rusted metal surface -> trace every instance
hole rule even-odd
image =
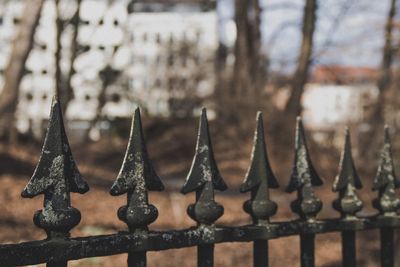
[[[87,183],[83,180],[73,159],[64,128],[60,105],[54,98],[47,133],[42,154],[34,174],[22,193],[22,197],[33,197],[44,193],[44,208],[35,214],[34,223],[47,232],[47,239],[16,244],[0,244],[0,266],[15,266],[45,263],[49,266],[68,266],[68,261],[91,257],[106,256],[124,253],[128,254],[127,266],[146,266],[146,252],[197,246],[198,250],[198,266],[214,266],[214,244],[228,242],[253,242],[253,266],[268,266],[268,241],[277,238],[296,235],[300,237],[301,266],[315,266],[315,234],[334,232],[342,232],[343,266],[356,266],[356,249],[355,236],[357,231],[379,228],[381,236],[381,265],[385,267],[394,267],[394,231],[400,227],[400,217],[397,212],[400,202],[395,192],[400,183],[395,175],[388,130],[386,126],[383,147],[373,189],[379,191],[373,205],[378,211],[377,215],[368,217],[357,216],[363,205],[355,190],[361,188],[361,182],[356,171],[351,153],[350,133],[348,129],[341,159],[339,172],[332,189],[340,195],[333,205],[341,214],[341,218],[319,220],[316,216],[322,207],[322,203],[313,192],[313,186],[320,186],[322,182],[312,164],[306,143],[305,133],[300,117],[297,121],[294,162],[291,178],[287,188],[288,192],[297,192],[297,198],[292,204],[292,210],[300,216],[297,220],[271,223],[270,218],[276,213],[278,206],[269,196],[269,189],[279,187],[278,183],[270,167],[264,137],[262,114],[258,115],[250,166],[240,189],[242,193],[250,192],[250,199],[244,203],[244,209],[252,218],[252,224],[234,227],[215,225],[216,220],[223,215],[223,206],[214,201],[214,188],[221,191],[228,188],[220,174],[214,157],[205,109],[202,110],[199,127],[196,149],[191,169],[183,186],[182,193],[196,192],[196,201],[188,207],[188,214],[197,224],[189,229],[162,231],[150,231],[147,226],[155,221],[159,212],[148,200],[148,190],[162,191],[164,186],[153,168],[145,145],[139,109],[135,111],[128,145],[121,169],[110,191],[111,195],[127,194],[127,204],[119,209],[118,214],[119,219],[126,223],[128,229],[111,235],[106,235],[71,238],[68,232],[80,222],[80,212],[71,206],[70,192],[85,193],[89,188]]]

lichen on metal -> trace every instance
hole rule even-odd
[[[252,218],[254,223],[257,224],[267,223],[270,217],[276,213],[277,209],[277,204],[269,199],[269,188],[278,188],[279,184],[276,180],[269,163],[264,136],[264,130],[262,113],[258,111],[257,118],[257,124],[254,136],[253,148],[252,149],[250,166],[247,172],[243,183],[240,188],[241,193],[251,191],[251,199],[246,201],[244,204],[244,209]]]
[[[185,194],[194,191],[196,192],[196,203],[192,204],[188,207],[188,215],[199,224],[211,224],[223,215],[223,207],[214,201],[214,189],[217,189],[221,191],[225,190],[227,187],[220,174],[214,158],[212,145],[209,133],[207,117],[205,108],[203,108],[200,120],[195,154],[190,171],[182,188],[181,192]]]
[[[56,236],[68,236],[71,229],[78,224],[81,218],[80,212],[71,206],[70,196],[70,192],[74,192],[83,194],[89,190],[88,184],[83,179],[74,161],[65,130],[63,120],[60,104],[56,96],[52,102],[50,118],[41,156],[33,175],[21,194],[22,196],[31,198],[44,193],[44,208],[36,213],[34,217],[35,224],[46,231],[49,237]]]
[[[304,128],[300,117],[298,117],[296,126],[295,147],[295,154],[293,167],[290,181],[286,191],[290,193],[297,190],[298,194],[297,199],[292,202],[291,207],[294,212],[300,215],[301,218],[309,220],[314,220],[317,214],[322,208],[322,201],[316,197],[312,187],[322,185],[322,181],[319,177],[311,161],[308,150],[305,138]]]
[[[118,211],[118,217],[127,224],[130,230],[141,229],[147,229],[147,226],[156,220],[158,212],[155,206],[148,203],[148,191],[162,191],[164,187],[160,179],[156,173],[149,159],[147,150],[144,138],[140,114],[140,110],[137,108],[133,117],[128,145],[120,172],[110,190],[110,194],[114,196],[128,193],[128,204],[122,207]]]
[[[347,218],[353,218],[357,212],[361,210],[363,206],[363,204],[356,192],[356,189],[361,189],[362,185],[354,164],[351,150],[351,146],[350,133],[348,127],[345,130],[345,139],[344,148],[341,157],[339,167],[339,173],[335,179],[332,187],[334,192],[339,192],[339,198],[333,202],[333,207],[342,214],[342,217]]]
[[[385,125],[384,134],[384,142],[383,147],[380,154],[379,160],[379,164],[376,176],[373,182],[373,190],[378,190],[379,193],[378,198],[373,201],[373,206],[380,211],[381,214],[390,215],[395,215],[397,210],[400,208],[400,201],[396,194],[395,189],[400,188],[400,181],[398,177],[396,177],[395,173],[390,140],[389,131],[389,127]]]

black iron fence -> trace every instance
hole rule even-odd
[[[316,215],[322,209],[322,202],[314,194],[313,187],[323,184],[310,161],[301,120],[297,121],[295,148],[295,158],[290,182],[287,188],[288,192],[297,191],[298,197],[292,204],[292,210],[299,215],[299,219],[293,221],[277,222],[270,222],[269,218],[277,212],[277,204],[270,200],[268,190],[279,186],[270,168],[265,146],[262,114],[258,114],[251,164],[240,190],[243,193],[250,192],[250,200],[245,202],[244,209],[252,218],[254,224],[235,227],[218,226],[213,223],[223,214],[224,207],[214,201],[214,189],[225,190],[227,186],[219,173],[213,154],[205,110],[202,111],[197,142],[196,152],[190,172],[182,189],[182,193],[196,192],[196,202],[188,207],[187,213],[198,225],[189,229],[165,231],[149,231],[148,227],[158,216],[157,208],[148,203],[148,190],[162,191],[164,187],[149,161],[143,136],[139,110],[135,111],[129,142],[121,170],[110,191],[111,195],[127,194],[127,205],[118,209],[118,217],[128,225],[129,231],[106,235],[70,238],[69,231],[79,223],[81,218],[79,211],[71,206],[70,192],[84,193],[89,190],[87,183],[83,180],[73,159],[65,131],[59,101],[54,99],[47,133],[40,160],[32,177],[22,193],[22,197],[33,197],[44,193],[44,208],[34,214],[34,223],[46,231],[48,237],[44,240],[0,245],[0,266],[10,266],[45,263],[49,266],[67,266],[68,261],[97,256],[107,256],[124,253],[128,253],[128,266],[146,266],[146,252],[197,246],[198,250],[197,260],[199,266],[213,266],[214,245],[218,243],[231,242],[254,242],[253,252],[254,266],[268,266],[268,240],[294,235],[300,235],[301,267],[314,266],[314,242],[316,233],[341,232],[342,238],[342,256],[343,266],[356,266],[356,256],[355,233],[362,230],[379,229],[381,238],[381,265],[387,267],[394,265],[394,230],[400,227],[400,218],[396,213],[400,204],[400,200],[396,197],[395,188],[399,188],[400,180],[395,177],[389,137],[387,127],[385,131],[384,147],[381,153],[379,169],[372,188],[379,193],[373,205],[379,212],[376,216],[359,217],[355,214],[362,209],[363,204],[355,191],[362,186],[352,159],[349,131],[347,129],[345,144],[340,163],[340,171],[333,185],[333,189],[339,196],[332,206],[341,213],[341,218],[324,220],[316,219]]]

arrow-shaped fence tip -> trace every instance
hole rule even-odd
[[[311,161],[305,137],[305,133],[304,128],[301,117],[299,115],[296,120],[295,150],[295,156],[293,168],[291,178],[288,186],[286,191],[290,193],[302,187],[306,181],[306,179],[311,179],[310,182],[313,186],[319,186],[323,184],[323,183],[316,171]]]
[[[312,186],[318,186],[322,184],[322,181],[319,177],[314,168],[310,158],[306,142],[304,129],[301,118],[297,116],[296,122],[295,153],[294,164],[290,181],[286,191],[291,192],[297,190],[297,198],[291,204],[291,210],[300,215],[300,218],[307,220],[314,220],[318,213],[322,207],[322,202],[315,195]]]
[[[376,176],[373,182],[373,190],[379,190],[378,196],[379,197],[373,200],[373,206],[380,211],[380,214],[395,214],[400,206],[400,200],[397,195],[394,189],[398,188],[400,185],[400,181],[395,175],[393,159],[391,150],[391,146],[389,132],[389,127],[385,124],[384,131],[384,140],[383,147],[380,154],[379,160],[379,164]]]
[[[362,185],[359,177],[355,167],[352,155],[350,132],[348,126],[345,129],[345,139],[344,148],[341,157],[339,167],[339,173],[334,182],[333,187],[333,192],[337,192],[345,188],[347,185],[352,184],[357,189],[361,189]]]
[[[73,158],[64,126],[62,113],[60,104],[56,96],[54,96],[51,106],[51,111],[46,135],[40,158],[33,175],[21,194],[22,197],[33,197],[39,194],[43,193],[51,187],[60,182],[60,179],[64,179],[69,184],[68,188],[70,192],[83,193],[87,192],[89,188],[88,184],[83,179],[77,167]]]
[[[111,195],[120,195],[132,190],[143,178],[146,191],[147,190],[154,191],[162,191],[164,187],[159,177],[156,173],[152,165],[148,156],[146,145],[144,138],[141,120],[140,109],[136,107],[131,126],[131,130],[128,144],[123,163],[117,178],[110,190]]]
[[[118,211],[118,218],[128,225],[130,231],[134,231],[137,229],[146,230],[148,225],[155,221],[158,215],[156,207],[148,202],[148,191],[162,191],[164,187],[160,179],[156,173],[149,159],[145,143],[140,113],[140,109],[136,108],[132,119],[130,135],[124,159],[119,173],[115,181],[110,190],[110,194],[114,196],[126,193],[128,197],[127,201],[127,205],[121,207]]]
[[[373,190],[380,189],[386,187],[388,183],[393,183],[393,188],[398,188],[400,185],[400,181],[396,176],[394,170],[394,164],[392,155],[390,137],[389,130],[390,130],[388,125],[385,125],[384,130],[384,141],[382,149],[379,158],[379,164],[376,176],[373,183]]]
[[[202,107],[202,111],[199,126],[196,148],[195,154],[190,171],[182,188],[181,191],[184,194],[194,191],[202,187],[202,185],[209,181],[211,181],[215,189],[221,190],[222,191],[226,189],[227,187],[220,174],[216,163],[214,157],[212,145],[208,127],[208,122],[207,118],[206,109]]]
[[[42,150],[42,153],[33,175],[21,194],[24,197],[33,197],[40,194],[44,194],[44,208],[36,213],[34,217],[34,223],[39,227],[45,230],[50,238],[54,236],[69,236],[69,231],[80,222],[81,216],[79,211],[71,206],[70,199],[70,192],[84,193],[89,190],[88,184],[84,181],[73,159],[71,151],[65,131],[63,122],[62,113],[59,101],[54,96],[52,104],[50,117],[47,132]]]
[[[268,158],[265,142],[264,136],[264,132],[263,119],[262,112],[258,112],[256,122],[257,124],[254,136],[253,146],[250,166],[247,172],[243,183],[240,189],[241,192],[246,192],[257,186],[264,180],[269,188],[278,188],[279,185],[272,171]]]
[[[333,184],[332,188],[334,192],[339,192],[339,196],[338,199],[334,200],[333,205],[334,208],[341,213],[342,217],[346,218],[355,216],[357,212],[361,210],[363,206],[363,202],[358,196],[355,189],[360,189],[362,186],[361,182],[356,170],[352,156],[351,147],[351,141],[349,127],[345,127],[345,139],[344,148],[341,157],[339,167],[339,173],[336,177]]]

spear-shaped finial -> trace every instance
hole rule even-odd
[[[379,166],[377,172],[376,176],[373,183],[373,190],[379,190],[379,194],[378,199],[373,200],[373,206],[381,212],[381,214],[392,214],[396,212],[400,207],[400,200],[396,197],[395,189],[400,187],[400,180],[396,176],[394,170],[394,165],[392,156],[390,139],[389,132],[389,127],[385,124],[384,133],[384,144],[380,154]]]
[[[125,222],[131,231],[135,229],[144,229],[157,218],[158,214],[156,207],[148,203],[148,190],[153,191],[162,191],[164,187],[160,179],[155,172],[153,167],[149,159],[144,139],[139,109],[137,107],[133,118],[129,140],[124,160],[117,178],[110,190],[110,194],[115,196],[127,193],[128,197],[128,204],[120,208],[118,212],[119,219]]]
[[[316,172],[311,161],[306,143],[304,129],[300,116],[297,119],[295,145],[295,158],[290,181],[286,191],[290,193],[297,190],[298,194],[298,198],[294,201],[293,201],[291,206],[293,211],[299,214],[302,219],[314,219],[316,215],[322,208],[322,202],[315,195],[311,186],[318,186],[322,185],[322,181]]]
[[[69,231],[78,224],[81,218],[80,212],[71,206],[70,196],[70,192],[74,192],[83,194],[89,190],[88,184],[84,181],[74,161],[65,131],[61,109],[58,99],[54,97],[52,103],[51,112],[46,136],[42,150],[41,157],[32,177],[21,194],[24,197],[32,198],[40,194],[44,194],[44,208],[36,213],[34,217],[34,223],[39,227],[45,230],[49,237],[56,236],[68,236]]]
[[[221,191],[225,190],[227,187],[220,174],[214,158],[212,145],[209,134],[207,117],[205,108],[203,108],[200,120],[197,142],[195,155],[192,164],[191,168],[181,191],[184,194],[191,192],[196,191],[196,203],[192,204],[188,207],[188,215],[194,220],[200,224],[211,224],[219,218],[223,213],[223,207],[214,201],[214,189],[217,189]]]
[[[241,193],[251,191],[251,199],[246,201],[244,204],[244,210],[251,215],[255,224],[259,223],[268,222],[269,217],[275,214],[277,210],[277,204],[269,199],[269,195],[268,188],[278,188],[279,186],[271,169],[268,158],[266,148],[264,136],[264,132],[262,112],[257,112],[257,125],[254,137],[253,147],[251,157],[251,164],[247,172],[243,183],[240,189]]]
[[[355,216],[356,212],[360,211],[363,207],[363,203],[356,193],[356,189],[361,189],[362,185],[359,177],[355,168],[354,162],[352,156],[350,135],[348,127],[345,130],[345,139],[344,148],[341,156],[339,168],[339,174],[337,175],[333,184],[333,192],[339,192],[339,198],[333,202],[333,207],[341,213],[343,217],[350,217]]]

